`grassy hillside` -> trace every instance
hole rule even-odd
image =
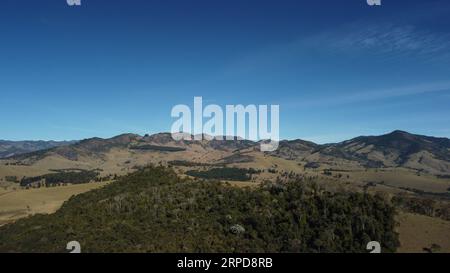
[[[163,167],[150,167],[124,177],[104,187],[71,198],[55,214],[31,216],[0,228],[0,252],[65,252],[66,243],[73,240],[80,241],[83,252],[365,252],[366,243],[373,240],[381,242],[384,251],[395,251],[398,244],[398,237],[394,230],[394,208],[385,203],[381,197],[356,193],[330,193],[309,182],[299,181],[282,184],[265,185],[255,189],[237,188],[210,181],[194,181],[181,179],[172,171]]]

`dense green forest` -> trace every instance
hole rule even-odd
[[[168,161],[168,165],[171,166],[180,166],[189,167],[206,166],[210,166],[217,165],[219,164],[212,164],[196,162],[183,160],[171,160],[173,161]]]
[[[40,176],[32,177],[24,177],[20,182],[20,186],[27,186],[33,183],[43,180],[47,186],[54,184],[67,183],[76,184],[87,183],[95,179],[99,174],[97,171],[93,170],[94,171],[80,170],[74,171],[59,171],[55,173],[51,173]]]
[[[141,145],[131,146],[130,149],[135,150],[150,150],[154,151],[171,152],[185,151],[187,149],[180,147],[161,146],[157,145],[145,144],[146,145]]]
[[[255,189],[239,188],[213,181],[195,181],[180,178],[170,169],[162,167],[149,167],[126,176],[102,188],[73,197],[64,204],[62,208],[52,215],[37,215],[0,227],[0,252],[65,252],[66,243],[73,240],[80,241],[83,252],[367,252],[366,244],[373,240],[381,242],[383,252],[395,251],[398,244],[398,236],[394,231],[394,208],[386,203],[381,196],[347,192],[329,193],[310,181],[296,181],[280,184],[265,184]]]
[[[445,220],[450,221],[450,200],[447,196],[448,193],[442,194],[444,193],[434,194],[435,195],[445,197],[440,199],[434,198],[435,199],[425,196],[411,196],[404,193],[400,193],[395,195],[392,199],[392,203],[398,208],[404,211],[420,214],[432,217],[438,217]]]
[[[214,168],[207,170],[203,171],[191,170],[187,171],[186,174],[194,177],[208,179],[220,179],[225,180],[242,181],[246,181],[251,180],[251,175],[260,172],[253,169],[233,168],[223,167],[225,168]]]

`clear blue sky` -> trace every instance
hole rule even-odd
[[[172,122],[170,111],[175,104],[193,104],[193,96],[203,96],[204,103],[227,104],[280,104],[281,138],[303,138],[321,143],[339,141],[356,136],[380,134],[399,129],[434,136],[450,137],[450,1],[412,1],[382,0],[382,7],[369,7],[364,0],[331,1],[327,0],[290,1],[240,0],[158,0],[82,0],[81,7],[69,7],[64,0],[2,0],[0,8],[0,139],[44,139],[65,140],[92,137],[108,137],[127,132],[143,134],[170,130]]]

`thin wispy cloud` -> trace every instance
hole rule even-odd
[[[450,92],[450,81],[440,82],[426,83],[414,85],[372,90],[364,90],[357,92],[347,92],[344,90],[336,90],[335,93],[342,94],[328,99],[321,97],[316,99],[294,100],[286,101],[283,105],[288,108],[303,107],[320,107],[333,106],[373,101],[394,98],[424,94],[428,94],[440,92]]]
[[[375,24],[367,21],[356,21],[351,23],[321,31],[312,35],[299,37],[293,40],[282,43],[268,45],[248,54],[229,64],[225,71],[221,71],[222,75],[232,76],[244,74],[265,68],[280,67],[295,59],[300,60],[312,52],[316,52],[355,59],[362,58],[372,55],[376,55],[382,60],[394,60],[404,58],[419,60],[426,63],[435,62],[446,63],[450,62],[450,32],[441,33],[411,25],[388,23]]]
[[[396,56],[408,56],[422,57],[431,60],[442,60],[442,58],[449,59],[450,55],[450,35],[447,33],[436,33],[430,30],[420,29],[414,26],[410,25],[378,24],[353,24],[355,25],[345,27],[328,32],[323,33],[314,37],[310,37],[307,43],[314,45],[319,44],[324,45],[330,49],[343,52],[356,53],[354,52],[381,54]]]

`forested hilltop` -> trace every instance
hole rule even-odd
[[[394,230],[394,208],[378,196],[358,193],[332,193],[325,191],[310,181],[296,181],[280,184],[265,184],[255,189],[243,189],[212,181],[197,181],[179,178],[172,170],[164,167],[147,167],[106,186],[71,198],[56,213],[49,215],[35,215],[0,228],[0,252],[66,252],[66,243],[73,240],[81,242],[82,252],[367,252],[366,245],[369,241],[380,241],[383,252],[394,252],[398,245],[398,237]]]

